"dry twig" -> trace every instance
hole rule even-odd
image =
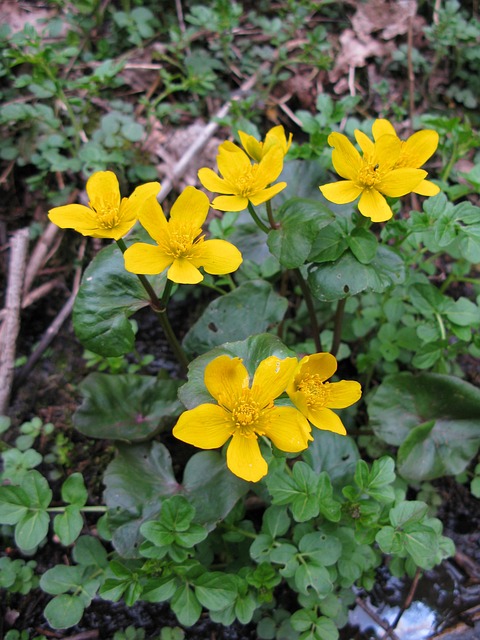
[[[5,304],[6,315],[0,331],[0,414],[5,414],[8,408],[14,372],[14,365],[16,350],[16,342],[20,326],[20,314],[22,294],[29,237],[28,227],[17,230],[13,235],[10,244],[10,251],[9,270]]]

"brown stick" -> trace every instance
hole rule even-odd
[[[20,315],[21,303],[29,238],[28,228],[22,228],[13,234],[10,245],[9,271],[5,305],[6,315],[0,333],[0,414],[6,414],[8,408],[14,374],[14,365],[16,350],[16,342],[20,326]]]
[[[58,226],[51,222],[47,226],[32,252],[26,271],[24,286],[24,293],[27,294],[30,290],[33,281],[37,273],[45,263],[47,254],[59,230]]]

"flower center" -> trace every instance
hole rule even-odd
[[[256,437],[257,434],[262,435],[258,428],[258,420],[260,416],[260,409],[257,402],[256,402],[250,398],[248,393],[244,393],[241,398],[237,400],[232,410],[232,420],[235,428],[235,432],[248,438]]]
[[[247,197],[252,191],[253,183],[255,179],[259,164],[254,164],[249,167],[242,175],[237,178],[236,182],[237,194],[243,197]]]
[[[166,253],[174,258],[190,258],[192,255],[192,250],[194,246],[204,241],[204,237],[202,236],[195,239],[202,231],[183,228],[174,228],[169,230],[169,235],[168,239],[166,238],[164,249]]]
[[[372,162],[366,161],[362,167],[359,171],[358,176],[358,183],[363,187],[369,188],[374,186],[381,178],[379,171],[379,165]]]
[[[94,206],[91,202],[90,205],[96,216],[100,228],[107,229],[112,229],[118,225],[120,217],[119,212],[119,208],[105,201],[97,201]]]
[[[330,395],[329,383],[324,383],[318,374],[312,374],[310,375],[306,375],[298,385],[297,389],[304,394],[308,406],[312,406],[321,407],[325,406]]]

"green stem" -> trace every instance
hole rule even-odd
[[[446,339],[446,332],[444,324],[440,314],[436,311],[435,316],[436,320],[440,330],[442,340],[445,341]]]
[[[91,513],[99,512],[103,513],[107,511],[107,506],[85,506],[83,507],[79,507],[79,511],[86,513],[88,512]],[[61,513],[66,511],[66,507],[50,507],[45,510],[51,513]]]
[[[277,229],[279,225],[276,222],[273,216],[272,205],[271,207],[271,202],[269,199],[266,203],[266,209],[268,217],[269,222],[272,229]]]
[[[248,203],[248,209],[253,219],[259,228],[266,233],[269,233],[270,229],[261,221],[256,212],[253,206],[249,200]]]
[[[159,319],[160,323],[169,343],[182,370],[183,376],[187,373],[189,362],[186,355],[177,339],[166,314],[166,304],[169,298],[173,284],[171,281],[167,280],[162,298],[162,300],[159,299],[152,286],[144,274],[136,274],[150,298],[150,305],[152,309],[156,314]],[[127,248],[123,238],[116,241],[123,254]]]
[[[458,146],[456,141],[454,141],[453,146],[452,153],[450,159],[443,172],[441,178],[444,182],[447,180],[450,174],[457,159],[457,150]]]
[[[340,345],[344,313],[346,304],[347,298],[343,298],[338,301],[335,315],[333,336],[331,350],[332,355],[336,356]]]
[[[311,330],[313,337],[316,351],[321,353],[322,349],[320,335],[320,330],[317,319],[316,313],[312,296],[308,286],[299,268],[293,270],[302,292],[308,312],[311,326]]]

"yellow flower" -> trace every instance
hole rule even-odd
[[[205,221],[210,205],[208,198],[204,193],[193,187],[187,187],[180,195],[172,206],[168,223],[156,197],[151,197],[146,200],[139,213],[139,221],[157,244],[137,243],[130,246],[124,253],[125,267],[128,271],[138,274],[152,275],[160,273],[168,267],[167,278],[174,282],[184,284],[195,284],[204,279],[198,268],[202,266],[207,273],[217,275],[234,272],[242,262],[242,256],[239,250],[229,242],[218,239],[205,240],[201,227]]]
[[[242,145],[249,156],[257,162],[259,162],[273,146],[278,146],[282,149],[284,157],[291,146],[292,138],[292,134],[290,133],[287,141],[284,129],[282,125],[278,125],[269,130],[266,135],[264,142],[259,141],[253,136],[240,131],[238,132]]]
[[[333,147],[332,160],[335,170],[344,180],[321,186],[320,189],[325,198],[337,204],[345,204],[353,201],[360,195],[358,206],[361,214],[375,222],[385,221],[392,217],[393,213],[384,196],[399,197],[411,192],[421,183],[428,173],[417,168],[394,168],[401,152],[401,142],[396,136],[382,135],[374,144],[363,132],[355,131],[357,142],[366,149],[362,157],[345,135],[335,132],[328,137],[329,144]]]
[[[93,174],[87,181],[86,189],[89,200],[89,206],[78,204],[70,204],[54,208],[49,211],[48,217],[55,224],[61,228],[71,228],[85,236],[118,240],[124,236],[133,226],[137,220],[139,209],[147,198],[157,195],[160,190],[160,183],[156,182],[147,183],[136,188],[131,197],[121,199],[118,179],[112,171],[101,171]]]
[[[295,405],[308,419],[315,427],[345,435],[346,431],[344,426],[338,415],[331,410],[345,408],[357,402],[361,396],[361,386],[357,381],[326,382],[335,372],[337,368],[337,362],[334,356],[328,353],[318,353],[303,358],[299,363],[286,390],[290,398]]]
[[[394,168],[408,167],[409,168],[420,168],[435,152],[437,148],[439,140],[439,136],[437,132],[433,130],[423,130],[415,133],[406,140],[401,142],[401,149],[400,154],[395,164]],[[376,119],[372,128],[372,132],[375,142],[383,135],[397,135],[393,126],[387,119]],[[413,192],[424,196],[434,196],[440,192],[440,188],[429,180],[424,180],[412,190]]]
[[[173,430],[173,435],[183,441],[203,449],[211,449],[223,446],[230,438],[226,458],[228,468],[236,475],[248,481],[256,482],[268,473],[268,466],[260,451],[258,437],[267,436],[278,449],[288,452],[298,452],[307,448],[311,429],[305,417],[293,407],[274,405],[274,400],[284,392],[297,363],[295,358],[280,359],[274,355],[262,360],[256,370],[251,387],[249,385],[249,375],[241,359],[223,355],[214,359],[206,366],[204,379],[207,389],[218,404],[208,403],[200,405],[182,414]]]
[[[199,170],[198,175],[200,181],[205,188],[214,193],[229,194],[217,196],[212,203],[212,208],[224,211],[240,211],[247,208],[249,200],[253,205],[258,205],[269,200],[286,187],[286,182],[280,182],[269,187],[268,186],[277,179],[282,170],[284,153],[280,145],[273,145],[265,154],[259,162],[252,164],[246,153],[232,142],[226,141],[220,145],[217,157],[218,168],[224,178],[220,178],[211,168],[203,168]]]

